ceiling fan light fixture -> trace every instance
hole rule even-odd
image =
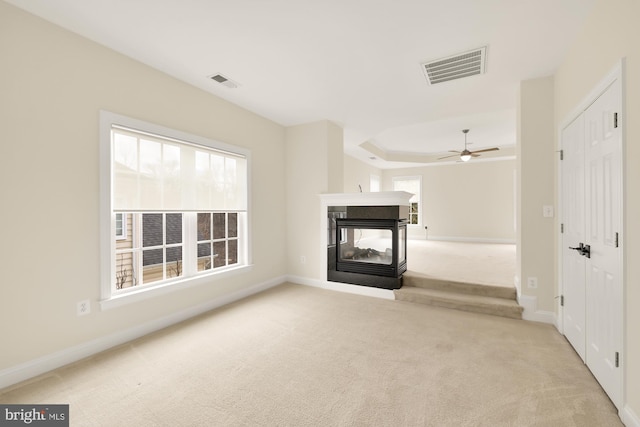
[[[462,131],[464,135],[464,150],[462,151],[451,150],[449,151],[457,154],[443,156],[445,157],[438,158],[438,160],[448,159],[449,158],[459,156],[460,161],[464,162],[468,162],[472,157],[478,157],[481,155],[478,153],[482,153],[499,150],[499,148],[497,147],[483,149],[471,151],[467,149],[467,135],[470,129],[463,129]]]
[[[461,153],[460,158],[461,161],[466,162],[470,160],[472,156],[470,151],[467,148],[467,135],[469,131],[469,129],[464,129],[462,131],[464,135],[464,149]]]

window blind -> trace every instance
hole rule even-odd
[[[232,211],[247,211],[247,161],[245,157],[238,154],[216,150],[208,147],[112,125],[112,168],[113,212],[132,211],[213,211],[217,210]]]

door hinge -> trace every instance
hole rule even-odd
[[[615,247],[618,248],[619,246],[619,234],[617,231],[615,234]]]
[[[561,295],[560,298],[560,306],[564,306],[564,295]]]
[[[564,150],[561,150],[559,151],[560,155],[560,160],[563,160],[564,158]]]
[[[562,222],[560,225],[560,232],[563,233],[564,233],[564,225]]]
[[[614,114],[614,128],[618,128],[618,114],[616,111]]]
[[[619,352],[616,352],[615,355],[615,366],[616,368],[619,367]]]

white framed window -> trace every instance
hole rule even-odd
[[[231,274],[250,266],[248,220],[249,151],[240,148],[107,112],[101,112],[101,258],[102,268],[101,303],[104,309],[195,284],[210,283],[215,277]]]
[[[380,192],[380,175],[370,174],[370,192]]]
[[[405,191],[413,194],[410,200],[409,218],[409,225],[421,225],[422,221],[421,217],[422,211],[421,196],[422,180],[422,176],[409,176],[403,177],[392,177],[393,187],[393,191]]]

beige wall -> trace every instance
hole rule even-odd
[[[321,214],[320,210],[321,202],[319,195],[325,193],[342,193],[344,177],[343,168],[343,136],[341,128],[329,121],[321,121],[313,123],[286,128],[286,170],[287,218],[287,235],[288,273],[294,276],[318,280],[326,278],[326,267],[322,261],[320,234]]]
[[[640,246],[632,244],[640,240],[640,166],[640,123],[637,119],[640,115],[640,27],[637,20],[640,15],[640,2],[636,0],[598,0],[582,32],[577,38],[555,78],[555,119],[558,126],[570,113],[609,72],[622,58],[626,58],[626,81],[625,100],[626,115],[622,122],[623,130],[626,134],[626,144],[624,156],[626,185],[624,202],[625,228],[622,239],[626,257],[625,301],[626,347],[622,360],[622,367],[626,373],[625,401],[628,409],[634,412],[636,417],[640,417],[640,338],[640,285],[640,262]]]
[[[521,82],[518,112],[517,160],[518,170],[518,207],[519,211],[517,233],[517,270],[516,275],[520,280],[521,294],[537,298],[537,311],[554,312],[556,291],[554,230],[556,223],[554,218],[543,217],[542,210],[545,205],[554,206],[555,215],[555,187],[554,178],[556,153],[555,152],[554,111],[553,105],[554,77],[547,77]],[[538,288],[529,288],[526,283],[529,277],[537,279]]]
[[[360,185],[363,192],[370,192],[370,177],[372,174],[380,177],[382,181],[382,171],[378,168],[369,165],[355,158],[345,154],[344,159],[344,193],[355,193],[360,191],[359,186]]]
[[[392,178],[399,176],[422,176],[422,216],[423,226],[410,228],[408,236],[416,238],[425,238],[424,225],[428,227],[428,238],[467,240],[472,241],[515,241],[514,214],[515,216],[514,160],[490,161],[472,161],[464,164],[435,165],[416,168],[383,170],[383,190],[392,191]]]
[[[0,354],[0,370],[82,343],[110,335],[200,304],[218,297],[286,274],[285,241],[285,128],[8,5],[0,1],[0,153],[3,208],[0,212],[2,226],[2,270],[0,282],[0,333],[3,345]],[[252,153],[252,216],[253,270],[240,275],[101,312],[98,302],[100,292],[99,239],[99,109],[104,109],[186,132],[248,148]],[[92,314],[76,317],[76,302],[90,298]]]

